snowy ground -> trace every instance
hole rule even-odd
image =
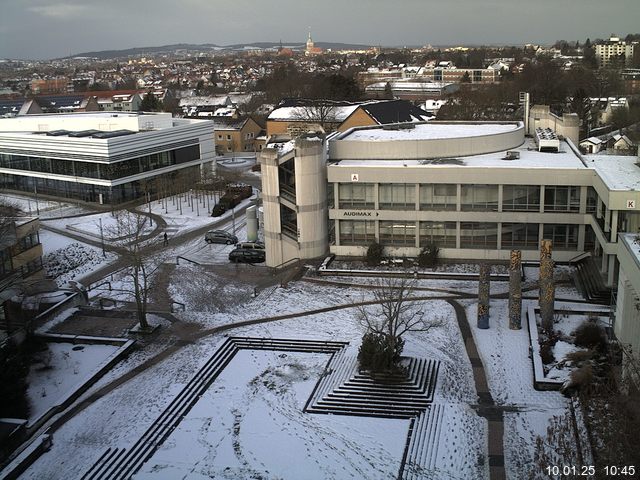
[[[107,345],[90,345],[66,343],[47,343],[47,350],[38,353],[36,363],[32,364],[28,379],[29,388],[27,393],[31,407],[29,421],[33,422],[54,405],[63,397],[85,382],[92,372],[119,348],[119,346]]]
[[[255,200],[255,196],[248,199],[243,200],[233,211],[229,211],[218,217],[211,217],[211,213],[216,202],[216,197],[212,195],[207,197],[201,198],[198,202],[195,197],[183,197],[182,201],[177,200],[173,197],[151,202],[151,212],[162,217],[167,224],[166,231],[169,232],[169,237],[180,234],[206,226],[212,226],[219,222],[234,218],[238,225],[245,223],[245,215],[236,213],[239,210],[248,205]],[[149,211],[149,205],[143,205],[139,207],[139,211],[145,212]]]
[[[259,351],[240,351],[229,365],[162,446],[145,465],[135,479],[206,478],[234,479],[261,478],[320,479],[331,478],[393,478],[398,472],[409,424],[408,420],[381,419],[328,415],[304,414],[302,410],[328,359],[327,354],[287,353]]]
[[[93,272],[97,269],[117,259],[117,255],[110,252],[103,253],[98,249],[89,245],[80,242],[66,243],[70,239],[46,231],[47,234],[54,235],[62,238],[56,239],[47,247],[48,252],[43,255],[43,266],[49,277],[54,278],[59,286],[62,286],[71,280],[82,282],[83,277]],[[51,251],[52,245],[56,245],[59,240],[58,249]],[[48,240],[49,235],[45,235],[43,242]]]
[[[301,409],[327,360],[327,355],[241,351],[135,478],[259,478],[395,478],[408,432],[408,421],[303,414]],[[89,405],[54,433],[53,448],[38,459],[21,478],[78,478],[110,447],[128,447],[140,437],[203,364],[217,351],[225,336],[207,331],[213,327],[249,320],[299,312],[296,317],[233,329],[228,334],[240,336],[317,339],[348,342],[355,354],[363,332],[352,304],[372,299],[370,278],[321,277],[336,284],[299,281],[283,287],[266,288],[254,299],[252,284],[213,273],[205,267],[182,261],[175,268],[167,289],[172,299],[186,304],[186,312],[176,313],[179,325],[162,324],[165,332],[177,326],[191,332],[176,352],[99,398],[90,400]],[[416,333],[406,336],[405,355],[440,360],[441,368],[433,402],[444,406],[443,429],[438,447],[437,479],[488,479],[487,448],[487,422],[470,407],[478,402],[472,372],[452,308],[444,299],[416,301],[415,308],[444,321],[444,326],[426,334]],[[512,331],[507,326],[507,300],[491,301],[491,330],[475,329],[476,301],[462,299],[496,404],[506,407],[504,444],[507,478],[525,478],[532,461],[535,436],[544,433],[549,417],[566,411],[566,401],[559,393],[534,391],[527,330]],[[203,237],[172,246],[170,234],[170,247],[158,254],[157,262],[174,263],[178,255],[218,268],[228,264],[230,246],[205,243]],[[133,352],[96,383],[79,401],[143,364],[175,341],[166,335]],[[417,280],[419,296],[451,296],[453,292],[476,294],[477,281]],[[196,213],[165,213],[163,204],[151,205],[180,233],[219,221]],[[235,231],[241,241],[247,237],[243,219],[238,218]],[[507,282],[492,282],[492,293],[506,292]],[[304,313],[332,306],[346,307],[322,313]],[[527,281],[537,279],[537,269],[527,269]],[[578,296],[568,286],[562,296]],[[64,240],[52,236],[52,243],[62,246]],[[123,279],[116,279],[113,284],[125,288]]]
[[[505,425],[504,432],[505,466],[508,478],[526,478],[530,472],[536,436],[545,434],[549,420],[555,415],[560,415],[568,409],[568,400],[556,391],[536,391],[533,387],[533,368],[529,353],[529,339],[525,320],[523,320],[523,328],[519,330],[511,330],[508,326],[508,300],[492,300],[490,304],[490,328],[485,330],[476,328],[477,303],[467,301],[467,314],[474,338],[486,371],[489,386],[496,404],[514,409],[514,412],[506,412],[504,418]],[[523,303],[523,312],[526,312],[528,301]]]
[[[138,478],[200,478],[208,472],[222,478],[250,478],[251,472],[270,472],[270,478],[393,478],[397,472],[408,430],[408,421],[301,414],[301,408],[320,369],[326,362],[326,355],[288,354],[284,357],[266,352],[250,351],[237,357],[140,473]],[[218,336],[205,336],[96,402],[56,432],[53,448],[29,469],[23,478],[51,478],[60,471],[68,477],[78,476],[110,446],[128,446],[136,440],[193,374],[217,349],[222,338]],[[428,315],[444,319],[446,325],[429,334],[416,334],[407,338],[405,354],[442,360],[435,401],[446,405],[445,428],[438,451],[438,466],[445,478],[485,478],[485,467],[478,463],[486,452],[486,423],[467,407],[476,401],[471,370],[451,307],[442,300],[420,302],[415,307],[428,310]],[[277,288],[241,306],[230,305],[218,313],[186,310],[179,318],[202,328],[247,319],[348,303],[361,294],[360,290],[298,282],[287,289]],[[288,338],[306,338],[348,341],[356,352],[362,332],[353,308],[339,310],[235,329],[233,335]],[[144,353],[131,356],[98,383],[102,385],[144,361]],[[192,295],[185,280],[173,286],[188,302]],[[273,381],[275,390],[252,381],[263,374]],[[186,278],[190,269],[186,267],[175,279]],[[58,461],[61,457],[66,461],[62,467]]]
[[[90,210],[70,202],[60,201],[46,200],[41,197],[30,196],[26,196],[14,194],[0,193],[0,199],[17,206],[27,215],[38,216],[42,219],[46,218],[90,213]]]

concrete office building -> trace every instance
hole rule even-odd
[[[115,204],[138,198],[147,190],[153,191],[158,188],[156,180],[172,183],[178,175],[198,176],[204,168],[214,168],[215,147],[213,123],[209,121],[176,119],[168,113],[145,114],[133,113],[93,112],[49,115],[32,115],[0,119],[0,187],[82,200],[95,203]]]
[[[520,249],[524,260],[537,260],[540,240],[547,238],[553,240],[555,261],[567,261],[585,251],[593,251],[598,257],[611,285],[615,277],[618,232],[636,231],[640,225],[640,171],[635,157],[583,157],[571,141],[560,138],[549,129],[538,128],[533,138],[526,136],[523,122],[432,122],[356,128],[330,136],[324,142],[319,139],[298,139],[280,150],[266,149],[262,155],[267,265],[274,266],[295,258],[310,258],[329,253],[346,256],[362,256],[374,239],[384,245],[388,255],[415,257],[427,243],[436,243],[443,258],[507,260],[511,249]]]

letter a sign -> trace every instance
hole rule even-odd
[[[358,182],[359,180],[359,175],[355,173],[353,174],[351,174],[351,181],[354,182]]]

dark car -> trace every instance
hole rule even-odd
[[[238,238],[234,235],[230,233],[223,230],[211,230],[205,233],[205,241],[208,243],[221,243],[229,245],[238,243]]]
[[[236,248],[229,253],[229,259],[231,262],[238,263],[240,262],[245,263],[260,263],[265,262],[266,258],[265,250],[253,249],[248,249]]]

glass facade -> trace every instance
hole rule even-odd
[[[544,225],[543,232],[543,238],[551,240],[553,249],[558,250],[577,250],[578,242],[578,225],[563,225],[550,224]]]
[[[457,184],[421,184],[419,188],[419,192],[420,210],[456,210],[457,206]]]
[[[144,188],[139,180],[111,187],[89,184],[79,183],[72,181],[65,181],[48,178],[42,178],[0,173],[0,188],[6,188],[67,198],[77,199],[88,202],[119,203],[139,198],[147,188],[154,194],[157,189],[154,184],[157,179],[165,179],[167,184],[173,184],[179,176],[199,178],[199,166],[192,166],[145,179],[146,184]]]
[[[463,184],[461,187],[461,209],[464,211],[498,211],[498,185],[469,185]]]
[[[538,248],[539,232],[539,224],[509,223],[502,223],[501,240],[501,246],[503,250],[508,249],[530,249],[535,250]]]
[[[379,221],[380,237],[380,242],[382,245],[415,247],[416,230],[416,226],[415,222],[389,221]]]
[[[456,248],[456,222],[436,222],[428,221],[426,222],[420,222],[420,247],[424,246],[428,244],[434,244],[441,248]]]
[[[493,249],[497,249],[497,223],[483,222],[461,222],[460,227],[461,225],[461,248],[470,248]]]
[[[199,159],[200,155],[199,145],[196,145],[148,155],[118,162],[104,163],[80,161],[8,154],[0,154],[0,167],[34,172],[49,173],[68,176],[100,179],[107,180],[114,180],[141,173],[188,162]]]
[[[370,244],[376,240],[375,233],[375,221],[342,220],[339,221],[340,239],[340,244],[347,246],[365,246]]]
[[[379,184],[379,209],[404,210],[415,210],[416,196],[416,191],[415,184]]]
[[[374,184],[358,183],[344,183],[339,185],[339,208],[344,209],[354,208],[361,209],[375,209]]]
[[[544,211],[549,212],[578,212],[580,204],[580,187],[570,186],[545,186],[544,203]]]
[[[540,186],[518,185],[503,185],[503,203],[502,207],[503,211],[539,211],[540,207]]]

